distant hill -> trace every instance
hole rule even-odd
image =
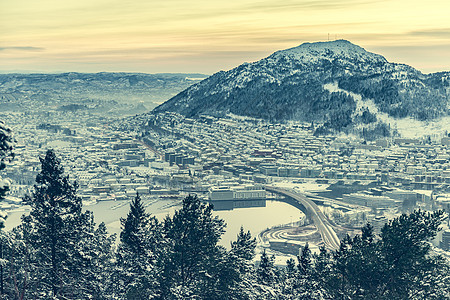
[[[245,63],[229,71],[221,71],[188,88],[169,100],[155,108],[153,112],[173,111],[191,117],[207,114],[219,116],[230,113],[245,116],[277,121],[296,120],[325,123],[325,130],[331,129],[340,130],[344,128],[359,126],[372,129],[385,123],[386,118],[404,118],[408,117],[418,120],[429,120],[449,115],[450,72],[425,74],[407,65],[388,62],[383,56],[369,52],[358,46],[344,40],[327,42],[306,43],[294,48],[275,52],[268,57],[253,63]]]
[[[129,112],[142,113],[154,107],[207,76],[200,74],[154,74],[132,73],[104,73],[73,73],[51,74],[0,74],[0,102],[5,110],[19,110],[27,108],[27,101],[32,100],[35,104],[40,103],[49,107],[56,106],[62,111],[70,111],[94,108],[99,111],[108,111],[112,109],[120,114]]]

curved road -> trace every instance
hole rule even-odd
[[[339,249],[340,241],[336,233],[331,225],[328,220],[317,205],[314,202],[303,195],[290,189],[282,188],[271,186],[265,186],[266,191],[283,195],[291,198],[297,201],[304,206],[312,220],[317,227],[319,231],[323,241],[326,247],[335,250]]]

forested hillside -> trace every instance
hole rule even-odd
[[[408,117],[418,120],[430,120],[449,115],[449,72],[425,74],[407,65],[388,62],[384,57],[367,51],[360,47],[344,40],[330,42],[306,43],[294,48],[276,52],[268,57],[253,63],[245,63],[229,71],[222,71],[185,90],[156,108],[153,112],[174,111],[190,117],[206,114],[221,116],[228,113],[276,121],[295,120],[324,123],[326,130],[341,130],[361,125],[372,130],[375,126],[387,126],[386,117],[403,118]]]

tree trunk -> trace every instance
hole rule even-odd
[[[57,294],[57,281],[58,279],[57,274],[57,270],[56,245],[57,241],[55,223],[55,217],[51,215],[51,233],[50,231],[51,239],[51,262],[52,268],[51,285],[54,298]]]

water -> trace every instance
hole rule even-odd
[[[226,232],[223,236],[220,244],[228,248],[229,248],[230,242],[235,240],[241,226],[243,226],[245,231],[250,230],[252,236],[256,237],[259,233],[267,228],[279,225],[286,224],[298,221],[304,215],[301,211],[290,205],[282,202],[272,201],[266,201],[266,207],[246,208],[235,209],[231,211],[218,211],[213,213],[226,221],[227,225]]]
[[[125,218],[129,210],[129,201],[126,200],[122,201],[101,201],[91,205],[85,205],[82,210],[88,210],[93,212],[95,222],[98,224],[102,222],[106,224],[109,233],[113,233],[120,234],[121,229],[120,222],[120,218]],[[154,197],[143,200],[143,202],[147,212],[155,216],[162,221],[167,214],[173,214],[173,213],[177,207],[173,205],[178,203],[173,200],[161,199],[157,197]],[[22,215],[29,213],[29,207],[24,207],[24,209],[13,211],[8,213],[8,217],[5,223],[5,229],[10,230],[20,223]]]
[[[246,231],[250,230],[251,234],[255,237],[262,231],[267,228],[279,225],[286,224],[298,221],[304,215],[301,211],[286,203],[274,201],[266,201],[266,207],[246,208],[235,209],[231,211],[214,211],[213,214],[224,220],[227,225],[225,234],[222,237],[220,244],[229,248],[230,242],[235,240],[242,225]],[[129,201],[102,201],[92,205],[88,205],[83,208],[93,212],[96,223],[104,222],[107,226],[109,233],[115,233],[119,236],[121,228],[120,218],[126,217],[129,210]],[[180,201],[156,198],[150,198],[143,201],[147,211],[162,221],[167,214],[173,215],[176,209],[180,209]],[[24,213],[28,213],[27,209],[23,210],[10,212],[5,223],[5,229],[10,230],[20,223],[21,217]]]

